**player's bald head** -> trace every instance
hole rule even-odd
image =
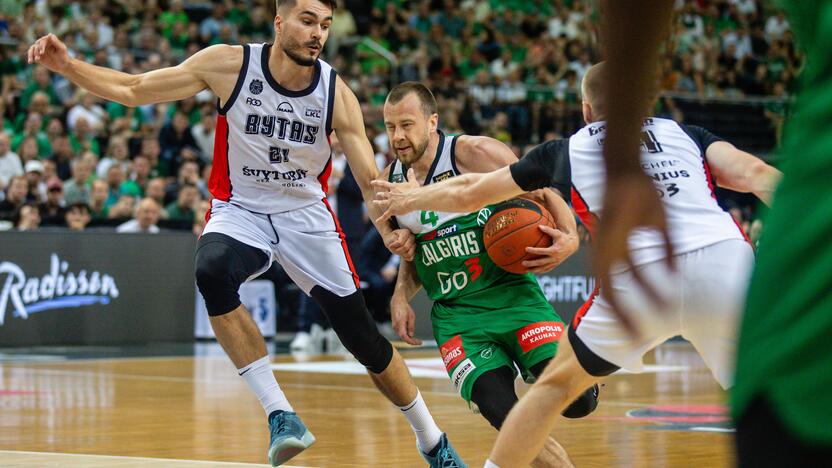
[[[292,10],[297,4],[299,0],[276,0],[276,11],[280,14],[285,14]],[[337,6],[337,0],[315,0],[319,2],[326,5],[334,12]]]
[[[604,92],[603,88],[604,84],[605,66],[604,62],[599,62],[591,67],[584,75],[581,85],[581,92],[583,101],[587,103],[591,106],[595,120],[601,120],[600,117],[606,114],[606,108],[604,100]]]
[[[581,91],[584,108],[588,104],[591,109],[591,119],[587,119],[586,109],[584,109],[584,116],[587,121],[594,121],[605,120],[608,111],[607,92],[611,87],[606,80],[611,78],[607,76],[607,68],[604,62],[599,62],[591,67],[584,75],[581,85]],[[649,113],[657,98],[659,89],[658,82],[654,82],[648,94],[648,99],[644,106],[645,118]]]

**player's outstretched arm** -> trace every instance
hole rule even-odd
[[[217,84],[222,88],[221,80],[229,81],[227,93],[214,89],[217,94],[226,97],[231,94],[234,84],[234,79],[242,64],[242,48],[223,45],[212,46],[195,54],[177,66],[159,69],[136,75],[90,64],[78,59],[71,58],[64,43],[52,33],[37,40],[28,50],[28,63],[40,63],[52,71],[61,74],[77,85],[105,99],[118,102],[128,106],[136,106],[154,103],[180,100],[191,96],[212,85]]]
[[[753,193],[765,203],[770,206],[773,194],[782,176],[781,172],[753,155],[738,149],[730,143],[723,141],[717,141],[708,146],[706,150],[706,159],[718,185],[731,190],[747,193]]]
[[[370,182],[379,177],[379,171],[376,165],[373,149],[366,134],[361,107],[355,95],[341,79],[337,77],[333,115],[333,128],[344,150],[348,163],[359,186],[368,209],[370,218],[381,235],[387,248],[392,252],[399,255],[406,260],[413,259],[415,244],[412,240],[412,234],[405,230],[393,228],[387,219],[379,220],[381,210],[372,203],[374,193]]]
[[[415,313],[410,305],[410,301],[421,287],[421,283],[416,272],[415,267],[412,261],[402,261],[400,264],[395,289],[391,301],[391,316],[393,328],[402,339],[409,344],[414,345],[420,345],[422,342],[414,337],[415,331]]]
[[[378,220],[383,220],[415,210],[425,210],[455,212],[471,212],[488,205],[520,195],[525,192],[514,181],[508,167],[487,173],[465,174],[440,182],[421,187],[416,182],[396,184],[385,181],[372,181],[377,193],[373,205],[384,213]],[[414,181],[416,175],[409,172],[408,179]]]

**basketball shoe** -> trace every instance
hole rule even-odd
[[[430,468],[467,468],[467,465],[463,462],[461,458],[448,441],[447,435],[443,433],[439,442],[435,448],[429,453],[421,452],[423,457],[429,464]]]
[[[270,446],[268,454],[269,463],[273,466],[278,466],[292,458],[313,444],[316,440],[312,433],[310,432],[295,412],[278,410],[271,413],[269,417],[270,439]]]

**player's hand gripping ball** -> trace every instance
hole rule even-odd
[[[509,272],[521,274],[527,272],[527,268],[522,265],[522,261],[535,259],[538,256],[526,253],[526,247],[547,247],[552,243],[552,238],[537,227],[542,224],[555,228],[554,219],[547,209],[535,201],[523,198],[514,198],[500,203],[495,206],[484,228],[483,241],[488,254],[494,263]]]

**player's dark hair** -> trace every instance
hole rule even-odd
[[[297,3],[297,0],[275,0],[276,9],[278,12],[282,9],[286,8],[290,9],[295,7]],[[319,2],[324,4],[330,7],[330,9],[334,12],[337,6],[337,0],[318,0]]]
[[[426,116],[429,116],[438,113],[438,108],[436,100],[431,91],[425,86],[419,82],[413,81],[408,81],[396,85],[389,93],[386,100],[391,104],[396,104],[404,99],[408,95],[412,93],[416,94],[421,104],[422,109]]]

